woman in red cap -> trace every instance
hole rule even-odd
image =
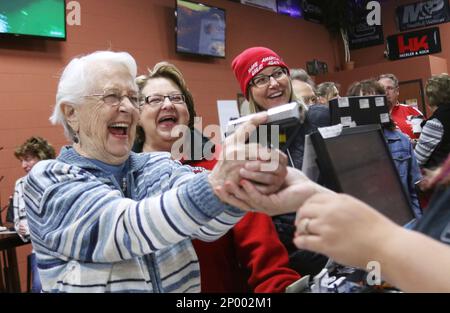
[[[288,254],[279,240],[275,229],[269,216],[261,213],[249,212],[229,231],[225,235],[213,242],[208,242],[193,240],[193,244],[199,260],[202,292],[284,292],[286,287],[300,278],[296,272],[288,267]],[[187,87],[181,72],[174,65],[164,62],[160,62],[146,75],[138,77],[137,82],[141,94],[145,100],[140,111],[140,121],[137,130],[137,139],[133,150],[137,152],[166,151],[170,153],[179,138],[172,135],[172,131],[175,127],[183,125],[190,128],[190,152],[183,151],[183,163],[212,170],[216,162],[213,153],[207,154],[215,149],[205,149],[205,146],[211,147],[212,143],[194,128],[195,111],[193,98]],[[175,154],[178,150],[171,154],[173,158],[180,159]],[[200,158],[193,150],[201,151]],[[195,143],[201,143],[200,147],[194,146]]]
[[[299,102],[301,120],[300,124],[284,129],[280,129],[280,149],[288,155],[290,166],[298,169],[302,168],[304,149],[305,135],[314,131],[319,127],[330,126],[329,111],[327,107],[315,105],[307,108],[301,100],[296,97],[293,91],[288,67],[281,57],[273,51],[264,47],[252,47],[239,54],[232,62],[232,68],[242,91],[249,103],[250,112],[258,112],[295,101]],[[292,241],[295,229],[294,222],[296,214],[285,214],[272,217],[280,239],[288,250],[290,261],[290,266],[302,275],[309,274],[313,275],[319,272],[325,264],[327,259],[320,255],[298,250],[294,245]]]

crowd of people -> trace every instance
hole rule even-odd
[[[231,67],[253,116],[218,146],[193,126],[196,113],[193,98],[180,68],[166,62],[158,63],[144,75],[137,76],[137,64],[127,52],[98,51],[72,60],[66,66],[59,81],[51,122],[62,126],[70,144],[62,148],[58,156],[46,140],[37,136],[28,139],[15,153],[27,175],[17,180],[12,201],[14,227],[21,238],[32,242],[33,292],[281,292],[304,276],[318,274],[331,258],[341,264],[362,268],[373,259],[382,265],[382,278],[404,291],[450,291],[450,277],[441,271],[450,261],[450,216],[449,211],[450,183],[450,78],[448,74],[435,75],[428,80],[425,90],[433,115],[425,121],[422,112],[399,102],[399,81],[392,73],[353,83],[345,96],[386,95],[390,121],[382,126],[384,137],[411,205],[414,218],[408,225],[397,225],[366,204],[350,196],[337,193],[306,177],[301,171],[305,150],[305,136],[330,125],[329,101],[341,97],[340,84],[326,81],[317,86],[303,69],[291,69],[275,51],[265,47],[253,47],[243,51],[233,59]],[[279,147],[267,147],[249,139],[249,134],[268,120],[265,111],[290,102],[298,103],[300,120],[296,125],[280,128]],[[419,200],[424,191],[435,192],[425,208]],[[416,119],[420,119],[422,132],[418,132]]]

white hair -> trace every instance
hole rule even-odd
[[[59,81],[56,96],[56,102],[53,113],[50,118],[51,124],[63,124],[65,135],[73,142],[73,131],[66,121],[61,108],[62,103],[69,103],[74,106],[80,106],[83,102],[80,100],[85,96],[89,89],[94,83],[97,77],[94,73],[106,65],[109,67],[113,64],[124,65],[131,75],[134,82],[137,72],[137,66],[133,57],[129,54],[125,52],[99,51],[90,54],[72,59],[65,68]]]

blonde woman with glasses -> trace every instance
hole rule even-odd
[[[299,102],[301,120],[298,124],[288,128],[280,129],[280,149],[288,155],[289,166],[299,169],[302,168],[305,140],[305,136],[320,127],[329,126],[330,122],[328,107],[315,105],[308,108],[294,93],[290,76],[289,68],[282,58],[275,52],[265,47],[252,47],[239,54],[232,62],[232,67],[243,94],[249,102],[252,112],[260,112],[288,103],[295,101]],[[303,251],[299,251],[293,244],[292,240],[295,229],[294,222],[296,214],[286,214],[273,217],[273,221],[276,227],[279,237],[289,252],[290,258],[290,266],[302,275],[307,274],[313,274],[318,273],[326,262],[326,258]]]

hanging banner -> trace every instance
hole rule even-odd
[[[362,20],[354,25],[352,25],[348,32],[349,45],[350,49],[357,49],[382,44],[384,43],[384,38],[382,25],[376,25],[370,26],[367,22],[365,17],[363,17]]]
[[[426,55],[441,52],[440,32],[438,26],[433,28],[429,28],[412,32],[398,34],[387,37],[387,46],[388,56],[390,60],[395,60],[418,56]]]
[[[448,0],[428,0],[405,5],[397,7],[396,14],[397,23],[400,31],[423,27],[447,22],[450,20],[449,5]]]

